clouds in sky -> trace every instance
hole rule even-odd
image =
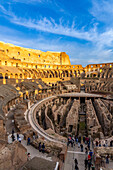
[[[60,11],[58,17],[54,15],[50,15],[51,11],[40,13],[34,19],[34,15],[32,15],[33,10],[34,7],[30,4],[45,3],[51,3],[47,0],[33,0],[29,2],[29,0],[23,0],[22,2],[29,5],[28,8],[32,9],[31,16],[28,12],[24,17],[21,13],[17,13],[14,7],[13,3],[8,6],[3,3],[0,4],[0,24],[0,28],[4,28],[0,33],[0,40],[3,41],[26,47],[36,48],[40,50],[46,51],[50,50],[55,51],[66,51],[70,57],[72,64],[79,64],[86,65],[92,63],[112,62],[113,48],[112,50],[113,44],[113,30],[111,21],[113,17],[113,3],[111,0],[107,1],[103,0],[92,0],[92,4],[88,7],[87,11],[88,11],[89,20],[82,23],[82,27],[79,27],[79,23],[76,22],[76,15],[77,15],[76,11],[73,11],[74,15],[75,15],[74,19],[69,15],[70,9],[66,4],[64,9],[64,4],[60,6],[60,10],[64,11],[64,15],[61,15]],[[54,1],[58,9],[57,3],[58,4],[62,2]],[[19,0],[14,0],[11,2],[19,3]],[[89,23],[90,27],[87,27],[87,23]],[[4,17],[4,22],[5,23],[1,22]],[[77,0],[75,2],[77,6]],[[64,10],[67,9],[68,7],[68,11]],[[67,0],[67,5],[69,3]],[[18,7],[21,8],[21,5]],[[43,9],[43,7],[39,7]],[[81,13],[83,15],[82,10]],[[53,8],[52,11],[53,13]],[[7,23],[8,20],[8,25]]]
[[[112,24],[113,12],[113,1],[111,0],[92,0],[92,8],[89,10],[94,17],[99,21],[103,22],[110,25]]]

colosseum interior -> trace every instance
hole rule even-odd
[[[67,138],[72,135],[74,136],[89,137],[93,141],[99,140],[100,141],[106,140],[110,146],[106,147],[93,148],[95,159],[94,163],[97,170],[101,167],[101,158],[102,154],[105,157],[108,153],[111,157],[111,164],[113,165],[113,141],[113,63],[104,63],[87,65],[86,67],[82,67],[82,65],[71,65],[69,57],[65,52],[49,52],[51,51],[44,52],[37,50],[29,49],[15,46],[11,44],[6,44],[0,41],[0,131],[1,129],[0,138],[0,169],[3,170],[29,169],[29,167],[35,165],[38,160],[40,162],[40,166],[47,165],[49,170],[55,169],[66,170],[66,163],[69,152],[71,152],[67,146]],[[39,156],[28,162],[27,152],[35,153],[35,152],[39,153]],[[21,144],[17,139],[12,142],[12,129],[14,129],[15,139],[17,133],[21,136],[22,140]],[[45,154],[39,152],[39,144],[40,142],[45,144],[46,152]],[[26,145],[29,136],[30,140],[30,143],[32,150]],[[38,167],[37,170],[42,168]]]

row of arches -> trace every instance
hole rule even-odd
[[[101,73],[100,78],[113,78],[113,68],[105,68],[107,69],[103,69]]]
[[[0,73],[0,79],[6,78],[5,79],[11,78],[18,79],[30,79],[45,78],[57,78],[70,77],[74,77],[72,76],[77,77],[79,74],[80,76],[80,72],[79,70],[77,71],[73,70],[75,71],[71,70],[56,70],[58,71],[54,70],[45,70],[29,69],[24,69],[18,68],[20,73]]]

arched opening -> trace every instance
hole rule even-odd
[[[68,77],[68,71],[66,69],[65,74],[65,76]]]
[[[18,79],[18,74],[15,74],[15,79]]]
[[[20,78],[22,78],[22,74],[20,74]]]
[[[0,75],[0,79],[3,79],[3,76],[1,72]]]
[[[25,72],[24,77],[24,79],[27,79],[27,74]]]
[[[70,77],[72,77],[72,69],[70,72]]]
[[[61,123],[60,122],[60,115],[58,113],[57,118],[57,124]]]
[[[11,72],[10,78],[13,78],[13,74]]]
[[[68,132],[72,132],[73,128],[73,125],[69,125]]]
[[[6,72],[5,77],[5,79],[8,79],[8,74]]]

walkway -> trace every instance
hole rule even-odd
[[[10,110],[10,111],[7,117],[6,126],[7,133],[9,134],[8,137],[8,143],[12,143],[12,137],[11,139],[12,132],[13,127],[15,132],[16,133],[14,133],[16,141],[17,139],[17,134],[18,130],[17,130],[15,125],[14,122],[14,109]],[[39,157],[40,157],[44,159],[52,161],[51,157],[47,157],[47,154],[42,154],[44,153],[40,152],[32,146],[31,145],[27,145],[27,143],[25,139],[24,141],[24,136],[21,134],[18,135],[20,136],[22,140],[21,144],[27,149],[27,153],[30,153],[31,154],[31,158],[36,157],[34,156]]]
[[[74,161],[75,157],[78,161],[78,164],[79,170],[85,170],[84,163],[85,157],[85,153],[84,152],[80,152],[80,148],[78,148],[78,145],[74,145],[76,146],[72,148],[73,147],[69,147],[67,153],[66,159],[64,165],[64,170],[75,170],[75,166]]]
[[[21,138],[22,139],[21,144],[27,149],[27,153],[30,153],[31,154],[31,158],[36,157],[34,156],[38,157],[51,161],[52,161],[52,158],[51,157],[47,157],[47,155],[45,152],[44,155],[41,151],[40,153],[39,150],[34,148],[33,146],[29,145],[27,145],[27,141],[25,139],[24,141],[24,136],[21,134],[19,134],[19,135]],[[11,133],[8,137],[8,143],[12,143],[12,140],[11,135],[12,135]],[[15,134],[14,132],[15,138],[17,140],[16,136],[17,136],[16,132]]]

